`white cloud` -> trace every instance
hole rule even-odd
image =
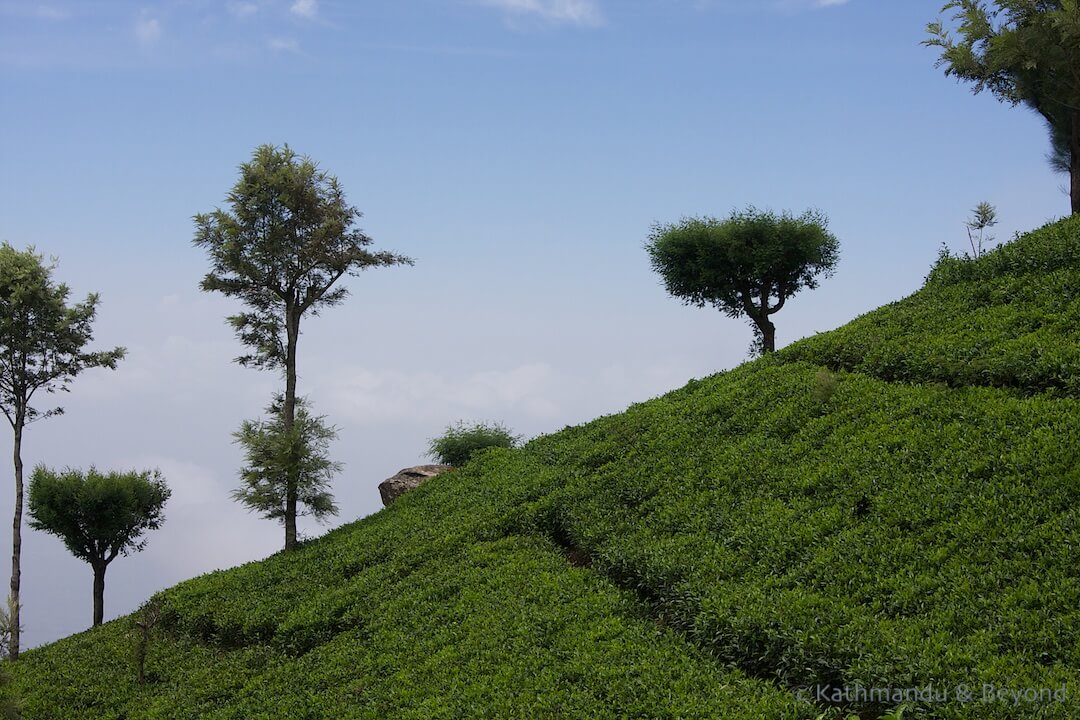
[[[228,2],[227,7],[230,14],[239,19],[245,19],[250,17],[257,13],[259,8],[257,4],[253,2]]]
[[[160,21],[156,18],[144,17],[137,20],[135,24],[135,35],[139,43],[144,46],[149,46],[155,44],[159,39],[161,35],[162,29]]]
[[[295,0],[290,7],[290,12],[296,15],[307,18],[314,18],[318,12],[318,0]]]
[[[850,0],[817,0],[816,5],[819,7],[823,7],[838,6],[846,4]]]
[[[295,39],[287,38],[270,38],[267,42],[267,46],[274,51],[285,52],[299,52],[299,44]]]
[[[555,396],[559,393],[560,385],[551,367],[543,363],[531,363],[507,370],[491,370],[472,373],[466,377],[454,378],[428,371],[409,373],[394,370],[373,371],[362,368],[343,369],[327,384],[335,389],[329,403],[332,407],[330,415],[342,414],[362,423],[376,424],[380,422],[413,420],[446,422],[448,418],[489,418],[493,415],[522,415],[534,418],[553,418],[561,412]]]
[[[554,23],[562,23],[578,25],[602,25],[603,17],[594,0],[479,0],[483,4],[500,9],[513,16],[522,17],[530,16]]]
[[[144,454],[126,458],[115,467],[107,470],[140,471],[155,469],[159,470],[172,491],[168,506],[174,509],[181,506],[199,506],[220,501],[229,497],[229,487],[219,479],[211,469],[198,464],[176,458],[153,454]]]

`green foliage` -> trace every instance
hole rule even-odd
[[[286,429],[283,416],[283,398],[279,395],[266,410],[271,419],[264,421],[245,421],[233,437],[244,449],[246,466],[241,471],[242,487],[232,492],[233,497],[251,510],[269,519],[284,521],[286,514],[286,498],[289,468],[296,468],[298,502],[306,509],[297,512],[302,515],[310,515],[321,521],[337,514],[338,509],[328,488],[331,480],[343,468],[342,464],[328,459],[329,442],[337,438],[336,428],[325,425],[325,416],[312,416],[303,400],[298,400],[295,419],[291,427]]]
[[[972,257],[978,258],[984,254],[984,245],[994,241],[995,237],[986,235],[986,230],[997,224],[996,213],[994,206],[987,202],[980,202],[972,212],[972,217],[965,224],[970,245],[972,249]]]
[[[105,574],[108,566],[118,555],[141,551],[148,541],[141,536],[147,531],[158,529],[164,521],[163,508],[171,493],[158,471],[100,473],[92,467],[85,474],[71,468],[58,473],[39,465],[32,475],[29,490],[30,527],[58,536],[74,556],[89,563],[94,573],[93,596],[93,625],[99,625],[103,622]]]
[[[1048,392],[1080,398],[1080,252],[1076,240],[1080,235],[1080,217],[1044,226],[973,260],[942,255],[923,288],[912,296],[868,313],[841,328],[794,343],[779,354],[785,359],[806,361],[838,370],[860,371],[888,381],[942,383],[955,387],[972,385],[1010,388],[1024,394]]]
[[[313,159],[299,156],[287,146],[262,145],[256,148],[250,161],[240,166],[240,178],[227,197],[232,212],[221,210],[195,216],[195,245],[208,251],[212,268],[201,283],[202,289],[241,299],[251,310],[228,318],[241,341],[253,351],[237,359],[242,365],[263,368],[285,368],[288,358],[288,324],[310,310],[312,314],[341,303],[349,292],[344,286],[333,287],[345,274],[354,275],[367,268],[413,263],[410,259],[388,252],[371,250],[372,239],[353,226],[362,214],[347,202],[337,178],[319,169]]]
[[[117,557],[143,550],[148,540],[142,537],[145,532],[159,528],[164,521],[164,506],[171,493],[158,470],[102,473],[92,467],[85,473],[72,469],[56,472],[39,465],[32,476],[29,488],[30,527],[58,536],[74,556],[90,563],[103,561],[107,564]]]
[[[244,366],[282,369],[285,382],[281,413],[283,430],[290,430],[296,418],[297,384],[297,350],[302,316],[342,303],[349,290],[336,284],[345,274],[354,275],[367,268],[414,263],[410,258],[368,248],[373,240],[354,227],[361,213],[347,203],[336,178],[318,169],[310,158],[297,156],[289,147],[261,146],[256,149],[250,162],[241,165],[241,177],[228,196],[232,213],[220,210],[195,216],[196,232],[193,243],[208,250],[212,268],[201,283],[201,288],[241,299],[250,310],[227,318],[241,341],[252,350],[236,360]],[[297,546],[297,519],[302,467],[294,463],[284,466],[284,549],[291,550]],[[324,515],[332,511],[325,498],[309,496],[309,506]]]
[[[20,702],[12,687],[12,680],[10,675],[2,668],[0,668],[0,720],[22,720],[23,716],[20,710]]]
[[[305,544],[296,552],[197,578],[160,593],[161,633],[148,650],[156,681],[139,685],[131,671],[129,624],[115,622],[29,653],[11,669],[28,718],[78,717],[143,719],[560,717],[765,718],[836,720],[848,717],[959,720],[1070,720],[1080,715],[1080,586],[1074,549],[1080,545],[1080,399],[1018,385],[1004,389],[973,383],[895,382],[794,356],[820,347],[816,339],[586,424],[536,439],[517,449],[489,449],[455,472],[454,482],[427,482],[387,509]],[[1050,226],[972,260],[951,259],[935,269],[923,291],[881,313],[933,298],[928,316],[909,316],[908,342],[932,344],[963,338],[981,353],[998,354],[1008,332],[992,322],[958,331],[979,283],[1011,292],[1022,313],[1036,307],[1048,324],[1071,310],[1061,299],[1080,286],[1080,218]],[[975,701],[834,704],[813,702],[812,688],[956,688],[963,683],[976,691]],[[855,367],[876,367],[861,351],[882,335],[875,325],[825,335]],[[1064,689],[1060,701],[979,701],[982,686]],[[815,389],[836,382],[825,413]]]
[[[15,601],[9,596],[7,600],[6,607],[0,605],[0,656],[6,657],[10,652],[12,644],[12,637],[15,633],[13,629],[13,623],[17,621],[19,613],[15,612],[13,606]]]
[[[462,421],[454,425],[449,425],[442,436],[430,440],[429,444],[428,455],[437,462],[458,467],[465,465],[477,451],[487,448],[514,448],[520,440],[520,436],[514,436],[509,429],[500,423],[479,423],[468,425]]]
[[[823,406],[829,403],[836,391],[839,383],[835,374],[822,367],[814,376],[813,397],[818,404]]]
[[[136,670],[136,681],[140,684],[146,683],[149,679],[146,667],[151,641],[154,631],[160,620],[161,612],[160,603],[153,600],[143,604],[132,619],[132,623],[135,637],[133,652]]]
[[[931,22],[927,27],[929,38],[922,44],[942,49],[937,66],[945,65],[945,74],[973,83],[974,92],[989,91],[1000,100],[1015,105],[1022,104],[1041,114],[1049,127],[1052,150],[1050,158],[1055,169],[1066,169],[1072,172],[1072,210],[1080,213],[1080,82],[1074,69],[1080,65],[1080,6],[1073,0],[994,0],[988,3],[981,0],[949,0],[941,12],[953,11],[960,39],[956,40],[941,21]]]
[[[56,284],[51,276],[56,263],[46,265],[42,257],[30,249],[18,251],[5,242],[0,245],[0,408],[12,425],[20,427],[34,420],[63,412],[60,407],[41,412],[29,404],[37,392],[68,391],[72,379],[85,369],[96,367],[115,369],[117,362],[125,356],[124,348],[98,352],[86,352],[85,347],[92,339],[92,325],[100,298],[92,293],[81,303],[67,305],[70,289],[64,283]]]
[[[774,327],[768,317],[781,309],[789,298],[804,288],[817,288],[817,275],[831,276],[838,260],[839,242],[827,229],[828,220],[821,212],[809,211],[798,217],[749,208],[742,211],[734,211],[724,220],[709,217],[685,219],[678,224],[655,225],[645,246],[654,270],[660,275],[669,294],[698,307],[712,305],[732,318],[745,316],[753,323],[762,353],[775,350]]]
[[[85,345],[92,340],[91,327],[99,297],[91,293],[83,303],[67,306],[68,287],[51,280],[56,261],[47,266],[32,248],[18,252],[6,242],[0,245],[0,408],[12,427],[14,435],[13,457],[15,493],[9,607],[11,618],[7,634],[9,657],[17,660],[20,647],[21,526],[24,500],[22,446],[24,429],[27,423],[64,412],[60,406],[41,412],[31,404],[35,394],[69,390],[69,383],[83,370],[94,367],[114,368],[126,351],[122,348],[99,352],[86,352]]]

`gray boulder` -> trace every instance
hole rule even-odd
[[[452,469],[451,465],[429,464],[402,469],[395,475],[381,482],[378,487],[384,506],[388,506],[403,494],[417,487],[430,478]]]

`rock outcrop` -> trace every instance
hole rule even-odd
[[[403,494],[414,489],[430,478],[452,469],[451,465],[427,464],[403,469],[393,476],[380,483],[378,487],[384,506],[388,506]]]

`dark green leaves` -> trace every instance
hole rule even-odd
[[[66,285],[55,283],[51,278],[55,264],[48,265],[31,249],[20,252],[5,242],[0,247],[0,408],[14,427],[61,411],[55,408],[42,413],[29,404],[35,393],[42,390],[46,392],[67,391],[70,381],[83,370],[92,367],[106,367],[113,369],[126,352],[123,348],[99,352],[86,352],[84,348],[92,339],[92,326],[99,297],[91,293],[84,302],[66,305],[70,291]]]
[[[343,467],[341,463],[331,461],[327,455],[330,442],[338,437],[335,428],[326,425],[323,416],[311,416],[302,400],[298,400],[295,420],[291,428],[286,431],[282,413],[282,400],[280,396],[266,409],[271,419],[264,421],[245,421],[233,437],[244,447],[246,465],[241,471],[242,487],[233,492],[233,497],[252,510],[269,519],[285,520],[289,470],[295,472],[298,502],[307,509],[299,512],[323,520],[337,514],[338,510],[328,489],[331,480]]]
[[[483,449],[492,447],[511,448],[518,444],[520,437],[514,436],[508,428],[499,423],[478,423],[471,425],[461,422],[448,426],[443,435],[431,440],[429,444],[428,455],[437,462],[458,467],[464,465],[473,454]]]
[[[90,563],[103,562],[107,564],[118,555],[143,550],[147,541],[141,537],[147,531],[159,528],[164,521],[164,505],[171,493],[158,471],[100,472],[93,468],[85,473],[70,468],[58,473],[39,465],[33,473],[29,488],[30,526],[61,538],[73,555]]]
[[[819,212],[809,211],[798,217],[751,209],[736,211],[724,220],[708,217],[686,219],[679,223],[654,226],[646,247],[654,270],[660,274],[669,293],[697,306],[713,305],[735,318],[746,313],[746,304],[759,302],[761,289],[782,301],[804,287],[816,288],[816,275],[823,273],[827,276],[832,272],[838,259],[838,242],[827,230],[827,219]]]
[[[194,244],[208,251],[212,267],[201,283],[201,288],[241,299],[251,311],[229,318],[242,342],[251,347],[253,352],[238,359],[242,364],[265,368],[281,367],[286,363],[285,324],[287,315],[317,314],[320,309],[340,303],[348,293],[344,287],[332,288],[341,277],[372,267],[413,263],[411,259],[388,252],[371,250],[372,239],[353,226],[362,214],[348,203],[336,178],[319,169],[312,159],[299,156],[287,146],[280,148],[265,144],[256,149],[250,161],[240,166],[241,177],[228,195],[229,209],[196,215]]]
[[[1071,217],[1039,229],[973,259],[943,255],[931,272],[925,287],[911,296],[861,316],[839,329],[802,340],[782,350],[781,357],[825,365],[835,370],[854,370],[888,381],[931,383],[942,382],[952,386],[992,386],[1009,388],[1026,395],[1047,392],[1080,398],[1080,243],[1080,217]]]
[[[995,0],[989,3],[978,0],[953,0],[942,7],[942,12],[952,11],[959,40],[955,39],[940,21],[927,24],[928,39],[922,45],[941,49],[937,65],[945,67],[945,74],[972,83],[974,92],[990,91],[998,99],[1013,105],[1023,104],[1042,115],[1049,127],[1052,151],[1049,157],[1054,170],[1073,172],[1072,199],[1073,214],[1080,210],[1080,129],[1080,77],[1075,70],[1080,64],[1080,6],[1073,0]]]
[[[772,350],[770,315],[780,310],[788,299],[803,288],[816,288],[818,275],[830,276],[838,260],[839,242],[827,229],[827,219],[818,211],[808,211],[799,217],[751,208],[735,211],[726,219],[707,217],[686,219],[677,224],[655,225],[645,246],[653,268],[661,277],[668,293],[698,307],[713,305],[730,317],[749,317],[760,331],[767,333],[764,350]]]

